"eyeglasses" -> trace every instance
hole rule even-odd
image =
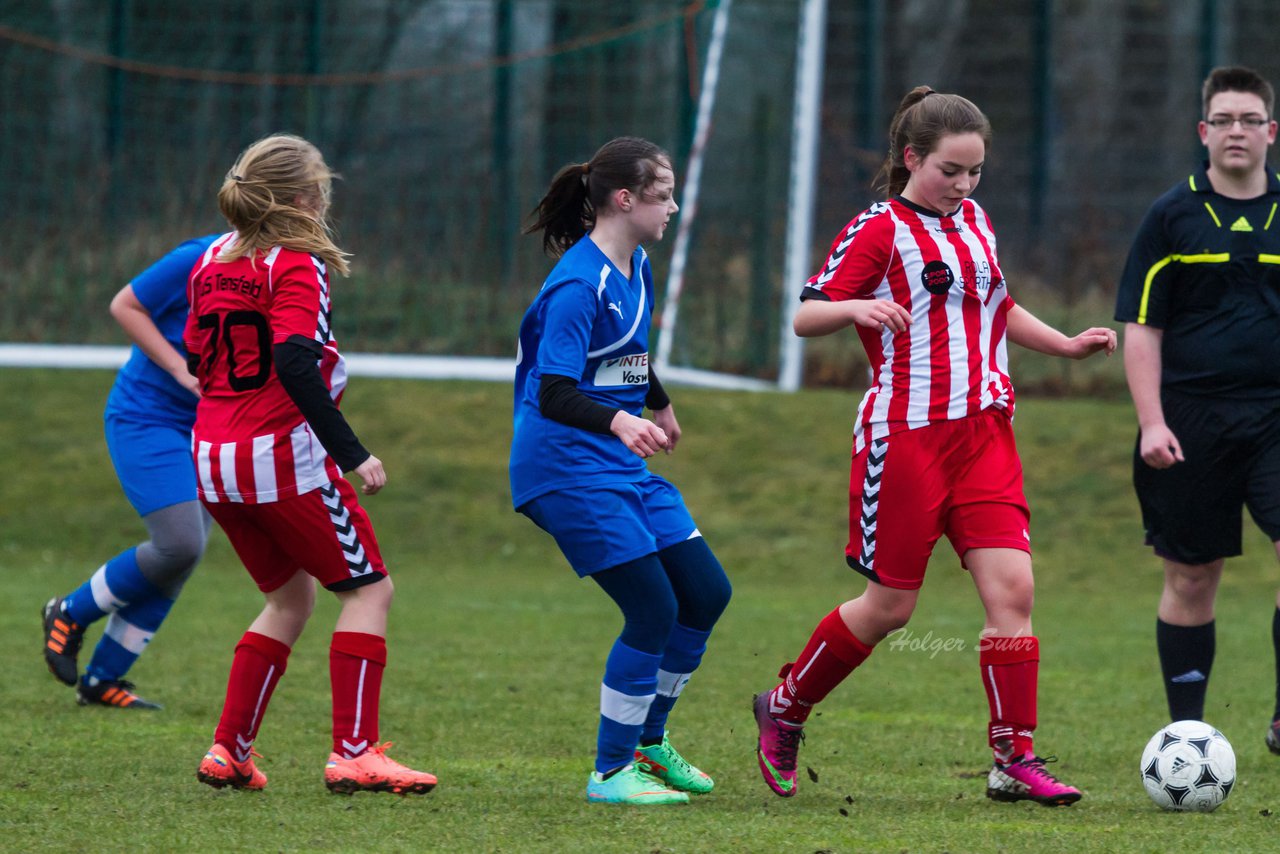
[[[1204,120],[1207,125],[1217,130],[1228,130],[1238,122],[1244,130],[1257,130],[1268,124],[1269,120],[1261,116],[1251,115],[1239,117],[1217,116]]]

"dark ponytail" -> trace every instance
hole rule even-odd
[[[560,255],[584,236],[595,224],[597,213],[608,205],[611,195],[619,189],[628,189],[639,195],[655,182],[659,166],[671,169],[671,157],[661,148],[653,143],[637,137],[619,137],[608,142],[598,150],[589,162],[568,165],[558,171],[544,196],[531,213],[534,220],[525,230],[526,234],[543,233],[543,250],[550,255]]]
[[[938,93],[929,86],[918,86],[911,90],[901,101],[890,123],[888,153],[874,181],[874,188],[888,197],[902,193],[911,174],[905,165],[905,151],[908,146],[922,159],[934,151],[942,137],[950,134],[979,133],[987,147],[991,141],[991,125],[977,105],[959,95]]]

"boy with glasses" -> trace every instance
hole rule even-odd
[[[1203,117],[1197,130],[1209,157],[1202,167],[1153,203],[1135,236],[1119,288],[1116,319],[1125,322],[1125,371],[1140,426],[1134,460],[1134,481],[1148,543],[1163,561],[1164,585],[1158,609],[1157,644],[1171,720],[1201,719],[1215,650],[1214,602],[1225,558],[1241,554],[1242,506],[1280,552],[1280,294],[1280,179],[1266,164],[1267,149],[1276,139],[1273,85],[1250,68],[1215,68],[1202,85]],[[1273,616],[1272,637],[1277,653],[1277,706],[1265,739],[1272,752],[1280,753],[1280,606]]]

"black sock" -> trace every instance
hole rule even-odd
[[[1178,626],[1167,623],[1157,618],[1157,645],[1171,720],[1203,719],[1206,692],[1215,652],[1215,622],[1211,621],[1201,626]]]
[[[1273,721],[1280,719],[1280,607],[1273,613],[1272,632],[1273,646],[1275,650],[1276,660],[1277,685],[1276,694],[1276,704],[1275,711],[1273,715]]]
[[[661,745],[663,741],[663,737],[659,736],[660,737],[645,739],[641,739],[639,743],[639,747],[644,748]]]

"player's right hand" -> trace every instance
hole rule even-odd
[[[1185,460],[1178,439],[1165,424],[1142,428],[1139,449],[1140,456],[1147,465],[1156,469],[1165,469]]]
[[[624,410],[619,410],[615,415],[610,426],[611,431],[619,438],[628,449],[642,458],[647,458],[668,447],[668,436],[661,428],[651,421],[632,415]]]
[[[388,480],[382,462],[371,454],[366,460],[353,470],[362,480],[361,491],[367,495],[375,494],[383,488]]]
[[[864,300],[848,300],[849,309],[853,316],[854,323],[860,326],[878,329],[887,328],[896,333],[904,331],[912,322],[911,312],[903,306],[893,301],[880,299]]]

